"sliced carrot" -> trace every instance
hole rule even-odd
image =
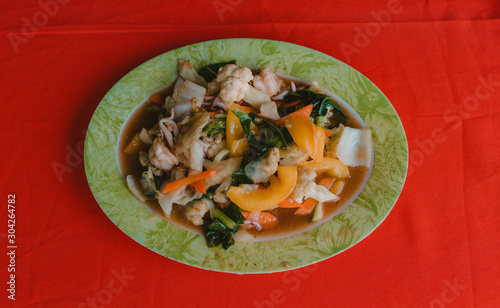
[[[162,100],[161,95],[157,93],[156,93],[152,95],[151,95],[150,99],[153,103],[158,104],[160,104]]]
[[[325,136],[326,137],[330,136],[331,134],[332,136],[332,132],[324,128],[323,128]]]
[[[317,203],[317,201],[311,198],[308,198],[303,202],[302,206],[298,208],[295,212],[295,215],[297,215],[301,216],[310,214],[313,210],[315,206]],[[318,185],[322,185],[328,189],[331,189],[330,188],[336,179],[334,178],[323,178],[318,184]]]
[[[217,173],[216,169],[211,169],[197,174],[191,175],[188,176],[167,184],[163,190],[163,193],[167,193],[178,189],[183,187],[194,183],[201,180],[205,180],[205,179],[213,176]]]
[[[337,178],[331,177],[329,178],[325,178],[321,179],[319,183],[317,184],[326,187],[327,189],[331,189],[330,188],[336,179]]]
[[[242,214],[245,218],[247,220],[255,221],[256,222],[265,229],[269,229],[275,227],[278,223],[278,218],[275,216],[269,213],[265,212],[253,212],[243,211]]]
[[[210,113],[209,111],[209,114],[211,118],[215,118],[217,116],[217,112],[215,112],[211,111]]]
[[[199,180],[190,185],[195,191],[201,193],[205,194],[206,192],[206,185],[205,180]]]
[[[275,122],[276,124],[277,125],[282,126],[285,124],[285,120],[291,118],[309,118],[313,108],[313,106],[314,105],[310,104],[306,106],[305,106],[294,112],[289,114],[289,115],[283,117]]]
[[[279,207],[284,208],[298,208],[302,206],[303,205],[299,203],[294,200],[293,198],[289,197],[288,197],[278,204]]]
[[[313,210],[317,202],[317,201],[311,198],[307,198],[302,204],[302,206],[297,209],[294,214],[297,215],[302,216],[310,214]]]
[[[295,106],[301,103],[301,100],[298,100],[293,102],[287,103],[286,102],[285,107],[287,107],[287,108]]]

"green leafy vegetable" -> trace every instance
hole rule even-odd
[[[215,194],[216,189],[220,186],[218,185],[214,185],[209,188],[208,188],[206,193],[199,198],[193,200],[187,203],[188,204],[195,202],[200,201],[204,199],[213,199],[213,197]]]
[[[266,119],[263,119],[262,125],[259,127],[261,135],[261,141],[267,148],[271,148],[275,147],[280,148],[288,147],[293,140],[287,129],[285,127],[281,127]]]
[[[228,64],[234,64],[237,62],[234,60],[231,61],[218,63],[208,65],[198,70],[198,74],[202,76],[205,80],[206,82],[210,82],[214,80],[215,79],[220,68],[223,67]]]
[[[328,95],[316,93],[312,91],[308,90],[301,90],[296,92],[287,94],[284,99],[285,103],[293,102],[299,99],[301,100],[301,104],[294,106],[297,109],[307,105],[312,104],[313,108],[311,115],[316,125],[326,126],[330,124],[328,117],[329,110],[333,110],[336,115],[335,121],[340,123],[331,123],[332,125],[337,126],[341,123],[346,125],[347,117],[337,104],[333,102],[331,98]],[[282,113],[289,112],[289,108],[285,109],[281,109]]]
[[[214,212],[214,219],[210,218],[208,213],[204,218],[204,228],[206,240],[209,247],[216,247],[220,245],[226,250],[231,247],[234,243],[233,235],[237,232],[245,220],[239,207],[233,203],[232,203],[222,211],[217,209]]]
[[[231,110],[239,119],[249,145],[249,149],[243,152],[244,156],[241,165],[242,169],[249,163],[254,160],[263,156],[264,156],[267,151],[267,146],[259,142],[255,137],[251,131],[250,126],[253,121],[251,117],[245,113],[241,111],[235,110]]]
[[[348,121],[346,114],[340,108],[337,104],[334,104],[330,110],[331,116],[330,114],[329,120],[332,127],[337,127],[341,124],[347,126],[347,119]]]
[[[240,168],[240,169],[233,173],[232,176],[231,182],[231,186],[238,186],[241,184],[253,184],[253,181],[249,178],[248,178],[244,172],[244,168]]]
[[[215,209],[214,213],[214,217],[224,224],[227,228],[232,229],[233,229],[236,227],[236,223],[221,211],[219,209]]]
[[[204,128],[202,131],[206,133],[208,137],[210,137],[217,134],[226,132],[225,131],[226,125],[226,119],[224,118],[214,118],[210,120]]]
[[[280,127],[267,119],[263,119],[261,125],[259,125],[260,133],[260,141],[258,141],[251,131],[250,126],[252,122],[256,122],[256,118],[255,114],[251,113],[248,115],[242,111],[232,110],[232,111],[239,119],[249,145],[249,148],[243,152],[244,156],[241,165],[241,169],[232,174],[232,186],[237,186],[240,184],[252,184],[253,182],[244,172],[245,167],[252,162],[264,156],[268,151],[270,149],[275,147],[280,148],[288,147],[293,140],[287,129],[284,127]]]

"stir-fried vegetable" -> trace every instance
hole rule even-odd
[[[294,166],[284,166],[282,167],[278,167],[278,176],[270,179],[270,185],[264,190],[250,190],[240,187],[231,186],[228,192],[228,197],[243,210],[248,211],[263,211],[271,209],[283,200],[288,197],[294,188],[297,181],[297,168]]]
[[[313,107],[313,105],[308,105],[304,107],[303,107],[298,110],[283,117],[280,120],[276,121],[276,124],[282,126],[284,125],[286,120],[292,118],[309,118],[311,114]],[[299,102],[301,101],[296,101]]]
[[[313,91],[309,90],[302,90],[294,93],[290,93],[286,95],[284,100],[286,104],[287,103],[295,102],[300,99],[301,103],[300,107],[301,106],[313,105],[313,109],[310,116],[314,119],[314,123],[317,125],[324,126],[331,124],[336,127],[340,124],[346,125],[347,117],[337,104],[332,101],[331,97],[321,93],[317,93]],[[336,118],[334,123],[330,123],[327,117],[328,114],[331,109],[335,110]]]
[[[214,169],[211,169],[197,174],[191,175],[167,184],[163,190],[162,193],[167,193],[178,189],[188,185],[193,184],[198,181],[204,180],[215,175],[218,172]]]
[[[214,219],[205,216],[203,225],[208,246],[211,247],[216,247],[220,245],[226,250],[234,244],[233,235],[238,231],[244,220],[244,218],[239,207],[234,204],[231,204],[223,210],[216,209],[214,212]]]
[[[297,215],[307,215],[311,213],[315,206],[317,202],[314,198],[309,198],[304,201],[304,202],[301,207],[299,207],[295,213]],[[324,178],[317,184],[325,187],[328,189],[330,188],[335,180],[335,178]]]
[[[233,60],[232,61],[217,63],[205,66],[198,71],[198,74],[202,76],[206,82],[210,82],[214,80],[217,76],[219,69],[227,65],[228,64],[235,64],[236,62],[237,61]]]
[[[226,129],[226,119],[224,118],[212,118],[208,123],[203,130],[203,131],[206,135],[210,137],[217,134],[223,133]]]
[[[227,249],[235,243],[234,236],[238,231],[241,241],[251,241],[257,231],[279,227],[289,208],[298,216],[309,215],[311,223],[322,220],[329,201],[335,201],[351,176],[348,166],[369,166],[372,156],[370,131],[346,127],[347,115],[314,81],[310,85],[287,83],[266,66],[257,73],[232,61],[212,64],[196,70],[189,60],[178,59],[179,74],[170,97],[163,90],[153,94],[147,102],[158,121],[134,135],[124,150],[126,154],[139,156],[142,173],[127,176],[127,183],[132,193],[141,201],[157,199],[165,217],[170,217],[173,207],[182,212],[182,217],[195,226],[203,226],[208,246]]]

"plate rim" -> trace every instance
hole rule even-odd
[[[208,270],[225,273],[246,274],[254,274],[275,272],[279,272],[311,265],[328,259],[356,245],[373,233],[385,220],[394,208],[403,190],[408,173],[409,149],[405,130],[400,117],[395,108],[385,94],[372,82],[365,76],[349,65],[327,54],[309,47],[283,41],[253,38],[225,38],[205,41],[187,45],[170,50],[151,58],[132,69],[126,74],[109,89],[96,108],[89,123],[85,140],[84,153],[84,160],[87,182],[97,203],[106,216],[123,232],[128,236],[143,246],[161,255],[170,259],[186,265]],[[128,78],[133,72],[157,59],[183,50],[189,47],[195,46],[199,47],[208,44],[221,42],[225,44],[238,41],[255,42],[253,41],[268,42],[274,42],[286,45],[298,47],[300,49],[305,49],[312,53],[316,53],[324,57],[329,58],[355,72],[367,80],[382,96],[393,110],[398,124],[397,128],[401,130],[404,141],[404,152],[407,158],[403,161],[403,169],[400,186],[393,201],[394,201],[387,211],[367,233],[360,237],[352,244],[338,250],[329,256],[307,263],[302,264],[288,268],[284,267],[279,269],[243,271],[221,270],[187,263],[164,254],[150,247],[144,243],[133,237],[121,228],[116,222],[112,220],[99,201],[98,194],[93,186],[89,173],[90,167],[90,162],[88,158],[88,143],[92,133],[91,128],[92,123],[95,121],[96,113],[103,103],[109,93]],[[330,88],[324,87],[329,91],[347,101],[337,93]],[[350,106],[358,113],[359,113],[354,106]],[[375,164],[375,149],[374,151],[374,166]],[[144,95],[144,100],[148,97]],[[121,128],[118,133],[120,134]],[[296,76],[291,76],[301,78]]]

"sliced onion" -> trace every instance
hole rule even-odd
[[[281,93],[276,95],[272,97],[272,100],[280,100],[284,99],[285,96],[290,93],[290,92],[286,90],[282,92]]]
[[[140,201],[143,202],[148,199],[147,197],[142,190],[139,181],[132,175],[128,175],[126,178],[127,185],[129,189],[134,196],[136,198]]]
[[[246,230],[242,229],[240,229],[233,235],[233,239],[237,242],[243,243],[244,242],[252,242],[254,241],[254,237]]]
[[[228,149],[222,149],[222,150],[218,152],[218,154],[214,157],[213,161],[216,162],[222,161],[223,160],[227,157],[230,152],[230,150]]]
[[[173,205],[173,200],[174,196],[171,194],[160,194],[158,198],[158,202],[163,211],[166,216],[166,217],[170,217]]]

